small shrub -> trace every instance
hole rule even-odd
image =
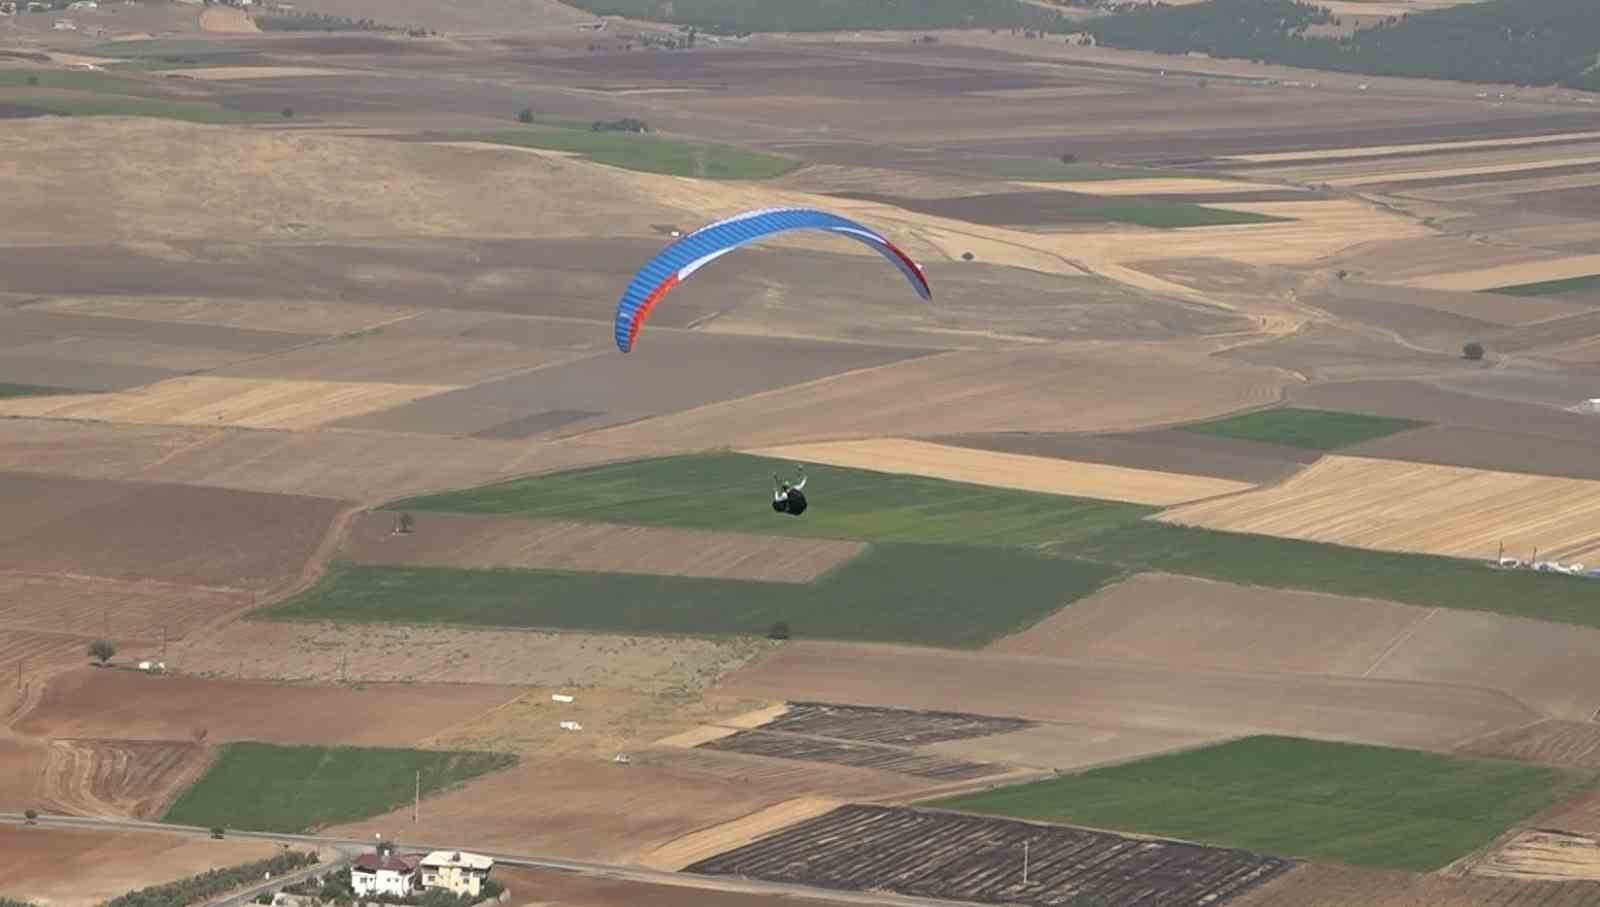
[[[534,114],[531,108],[524,108],[518,113],[517,118],[520,123],[527,124],[533,123],[534,119]]]
[[[29,76],[27,79],[27,84],[31,87],[36,87],[40,84],[38,76]]]
[[[294,117],[295,113],[292,107],[284,107],[280,112],[281,117],[285,119],[290,119]]]
[[[1478,361],[1483,359],[1485,352],[1484,348],[1481,343],[1475,341],[1464,344],[1463,351],[1463,355],[1467,360]]]
[[[1076,163],[1078,159],[1076,155],[1072,153],[1064,153],[1059,156],[1061,163],[1069,165]]]
[[[90,657],[96,658],[103,667],[116,653],[116,647],[107,640],[96,640],[90,644],[87,651]]]
[[[790,627],[786,621],[777,621],[771,627],[768,634],[768,639],[781,640],[786,640],[790,638]]]
[[[24,814],[25,822],[30,825],[36,824],[38,816],[37,810],[30,808],[25,810]]]
[[[968,251],[963,253],[961,257],[965,261],[973,261],[975,257],[972,252]]]
[[[213,826],[210,830],[210,834],[213,839],[224,839],[224,829],[220,826]]]
[[[270,892],[264,892],[256,896],[254,900],[255,903],[265,905],[271,905],[274,901],[274,895]]]

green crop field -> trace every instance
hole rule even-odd
[[[1477,610],[1591,626],[1600,626],[1600,611],[1594,607],[1597,584],[1592,580],[1526,571],[1497,571],[1477,561],[1420,554],[1385,552],[1320,543],[1141,521],[1056,550],[1063,555],[1119,565],[1128,571],[1155,570],[1246,585],[1301,589],[1453,609]]]
[[[1424,426],[1425,422],[1352,413],[1285,407],[1281,407],[1182,426],[1183,431],[1318,450],[1333,450]]]
[[[411,802],[419,770],[424,795],[517,762],[513,755],[481,752],[450,752],[379,748],[288,746],[248,742],[226,744],[208,771],[177,800],[162,819],[166,822],[247,830],[297,833],[377,815]]]
[[[593,162],[642,172],[716,179],[767,179],[783,175],[800,165],[796,160],[730,146],[670,139],[648,134],[530,125],[519,129],[459,135],[455,138],[573,153]]]
[[[25,94],[4,100],[13,100],[24,106],[63,116],[117,116],[161,118],[200,123],[217,124],[257,121],[265,119],[264,115],[235,111],[211,104],[168,101],[160,99],[88,94],[78,97],[61,95],[41,96]]]
[[[0,69],[0,88],[26,87],[39,89],[80,91],[114,95],[138,96],[162,95],[161,86],[136,79],[124,78],[100,72],[18,69]]]
[[[495,514],[801,536],[939,544],[992,545],[1039,545],[1085,537],[1106,529],[1126,525],[1153,511],[1147,507],[818,465],[810,467],[806,493],[812,506],[798,520],[770,510],[771,474],[793,475],[793,463],[739,454],[705,454],[626,462],[412,499],[388,505],[385,509]]]
[[[1501,287],[1483,291],[1487,293],[1527,297],[1552,295],[1573,292],[1600,290],[1600,274],[1565,279],[1528,283]]]
[[[786,621],[795,637],[897,642],[950,647],[977,647],[1033,624],[1059,608],[1098,589],[1116,575],[1113,567],[1050,557],[1030,549],[878,544],[808,585],[631,574],[337,565],[308,591],[251,616],[259,619],[471,625],[704,635],[766,633],[775,621]]]
[[[0,383],[0,398],[13,397],[56,395],[87,393],[89,392],[65,388],[20,384]]]
[[[970,794],[924,804],[949,809],[1027,819],[1057,821],[1166,836],[1302,858],[1415,871],[1433,871],[1490,842],[1506,828],[1594,782],[1595,775],[1509,762],[1458,758],[1417,751],[1264,736],[1044,781]]]

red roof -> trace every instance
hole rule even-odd
[[[371,872],[375,872],[380,870],[397,872],[404,874],[414,872],[420,863],[420,856],[391,854],[385,857],[377,853],[367,853],[360,856],[354,863],[355,868]]]

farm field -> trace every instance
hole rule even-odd
[[[1593,592],[1584,580],[1554,574],[1492,570],[1482,563],[1440,556],[1371,550],[1324,543],[1148,522],[1141,522],[1063,547],[1062,554],[1117,565],[1127,570],[1153,570],[1232,583],[1376,599],[1430,607],[1477,610],[1594,627],[1594,617],[1586,605]]]
[[[607,757],[525,760],[518,766],[428,800],[423,811],[433,833],[466,846],[495,851],[518,850],[582,859],[633,862],[688,834],[720,825],[796,798],[819,796],[852,799],[905,795],[929,786],[926,781],[873,770],[670,748],[630,750],[630,765],[615,765]],[[410,821],[409,805],[390,814],[326,830],[329,834],[360,839]],[[551,778],[561,778],[562,797],[550,796]]]
[[[1103,463],[1133,469],[1210,477],[1246,484],[1275,484],[1321,455],[1305,449],[1255,443],[1171,429],[1159,429],[1143,432],[1091,435],[1037,432],[1013,432],[946,436],[934,439],[940,444],[1084,463]]]
[[[1213,503],[1200,502],[1165,510],[1158,518],[1164,522],[1237,532],[1248,532],[1382,550],[1418,552],[1483,560],[1496,558],[1501,543],[1514,552],[1537,548],[1547,560],[1584,562],[1600,552],[1600,535],[1593,518],[1600,509],[1600,482],[1342,456],[1328,456],[1276,488],[1255,491]],[[1383,522],[1374,524],[1374,514],[1382,512]]]
[[[807,498],[828,503],[808,511],[803,520],[776,521],[766,505],[774,472],[792,479],[795,465],[791,460],[735,454],[705,454],[621,463],[396,502],[384,509],[395,510],[492,513],[772,534],[859,539],[876,542],[954,543],[969,545],[1027,545],[1075,538],[1136,519],[1150,511],[1138,506],[821,465],[808,468]]]
[[[1487,291],[1498,294],[1516,296],[1543,296],[1590,290],[1600,288],[1600,273],[1558,280],[1545,281],[1493,288]]]
[[[151,740],[67,740],[52,741],[42,781],[42,812],[157,820],[170,802],[205,769],[207,753],[199,743]]]
[[[1421,422],[1345,413],[1284,407],[1183,426],[1181,430],[1251,441],[1322,450],[1333,450],[1425,426]]]
[[[1007,774],[1011,770],[1005,766],[910,752],[903,748],[834,741],[786,733],[774,733],[763,730],[742,730],[699,745],[701,749],[799,761],[842,765],[886,771],[939,782],[965,781]]]
[[[712,692],[756,701],[811,700],[925,710],[951,709],[1112,731],[1162,732],[1152,739],[1133,733],[1125,743],[1136,750],[1142,741],[1171,745],[1172,735],[1185,739],[1264,733],[1365,741],[1387,745],[1445,749],[1477,737],[1528,724],[1542,716],[1502,693],[1483,689],[1358,678],[1287,674],[1217,672],[1099,659],[1073,659],[803,640],[791,642],[762,659],[729,674]],[[1093,752],[1120,743],[1087,735],[1081,741]]]
[[[544,687],[608,685],[655,695],[702,678],[714,679],[765,651],[763,642],[741,639],[717,640],[560,632],[474,630],[435,627],[241,621],[210,630],[174,647],[168,666],[192,675],[279,681],[381,683],[441,683]]]
[[[1041,905],[1058,902],[1064,894],[1116,900],[1132,896],[1189,903],[1228,899],[1287,870],[1293,864],[1279,858],[1170,841],[1134,840],[1107,833],[884,806],[850,805],[797,824],[758,841],[690,865],[684,872],[711,875],[736,875],[848,890],[885,890],[900,894],[981,902]],[[1026,886],[1021,882],[1024,841],[1036,863]]]
[[[1600,769],[1600,728],[1587,720],[1548,719],[1525,727],[1514,729],[1477,740],[1462,748],[1463,753],[1503,759],[1512,759],[1580,769]]]
[[[244,493],[182,485],[88,480],[0,471],[0,504],[10,516],[0,534],[5,543],[0,569],[13,574],[85,576],[136,583],[142,581],[221,589],[215,595],[226,600],[231,591],[263,591],[298,575],[343,504],[332,499]],[[55,629],[69,630],[83,608],[70,608],[65,624]]]
[[[225,745],[203,776],[181,794],[162,819],[179,824],[297,833],[367,817],[393,809],[414,794],[418,782],[428,795],[516,763],[514,756],[493,753],[308,746],[288,747],[242,741]]]
[[[1253,737],[1217,746],[1041,782],[933,801],[941,808],[1159,834],[1340,863],[1422,871],[1435,870],[1490,842],[1508,827],[1594,782],[1595,775],[1501,762],[1477,761],[1420,752],[1272,737]]]
[[[703,635],[762,634],[782,620],[799,636],[886,640],[970,648],[1020,628],[1103,585],[1115,571],[1102,565],[1051,557],[1033,551],[929,545],[879,544],[809,585],[637,574],[335,565],[308,591],[254,614],[258,619],[371,623],[412,623]],[[997,601],[988,594],[998,584],[1005,584],[1009,595]]]
[[[182,638],[208,621],[244,611],[255,603],[255,597],[246,590],[141,581],[134,582],[77,576],[0,572],[0,627],[9,633],[29,629],[52,634],[69,634],[150,641]],[[0,662],[6,659],[0,646]]]
[[[613,571],[770,582],[809,583],[860,554],[867,546],[858,542],[621,525],[554,520],[528,520],[490,516],[430,513],[417,522],[414,534],[395,533],[396,515],[386,512],[368,512],[357,518],[339,555],[354,564],[436,566],[466,568],[521,568],[604,572]]]
[[[950,446],[906,439],[885,439],[793,445],[755,450],[748,453],[769,458],[871,470],[896,475],[913,475],[999,487],[1156,506],[1169,505],[1248,490],[1254,485],[1206,477],[1128,468],[1106,464],[1084,463]]]
[[[655,136],[644,137],[614,132],[596,132],[585,129],[555,127],[536,124],[520,130],[461,135],[454,139],[540,149],[580,156],[595,163],[651,173],[707,179],[768,179],[781,176],[799,165],[795,160],[731,147],[690,142]]]
[[[1409,907],[1418,903],[1446,907],[1476,907],[1483,904],[1517,903],[1521,904],[1584,907],[1600,904],[1600,882],[1531,882],[1520,879],[1461,877],[1306,863],[1230,903],[1242,907]]]
[[[402,687],[318,687],[171,676],[149,676],[136,671],[82,668],[52,677],[37,697],[37,702],[11,722],[14,731],[34,736],[62,738],[125,738],[187,740],[203,729],[211,742],[252,740],[285,744],[335,744],[353,746],[403,746],[424,739],[517,697],[519,691],[505,687],[413,684]]]
[[[8,867],[0,886],[0,895],[57,907],[91,907],[135,889],[188,877],[218,866],[234,865],[272,857],[280,848],[272,842],[233,838],[217,841],[198,836],[18,826],[0,826],[0,847],[8,856]]]
[[[653,907],[823,907],[831,903],[822,892],[815,898],[716,889],[698,886],[659,884],[579,875],[575,873],[503,865],[495,870],[495,878],[506,885],[512,896],[511,904],[520,907],[629,907],[639,904],[649,904]]]

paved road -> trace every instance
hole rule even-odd
[[[297,883],[310,876],[338,869],[350,861],[350,857],[344,853],[339,858],[325,863],[317,864],[258,883],[210,903],[207,907],[243,907],[259,894],[268,891],[275,891],[283,886]]]
[[[484,854],[507,865],[575,872],[585,875],[641,883],[733,891],[773,896],[783,895],[844,904],[878,905],[882,907],[952,907],[966,902],[867,892],[845,892],[737,877],[705,876],[627,866],[532,855],[503,853],[472,848],[473,852]],[[137,820],[41,815],[36,821],[39,826],[209,836],[208,828]],[[341,852],[341,862],[372,847],[373,841],[314,835],[240,831],[228,830],[228,837],[249,838],[335,849]],[[453,850],[463,849],[456,843],[427,843],[406,839],[402,843],[407,851]],[[273,882],[252,888],[247,895],[233,896],[214,907],[236,907]],[[25,820],[21,814],[0,813],[0,824],[22,824]],[[330,863],[311,870],[324,872]]]

